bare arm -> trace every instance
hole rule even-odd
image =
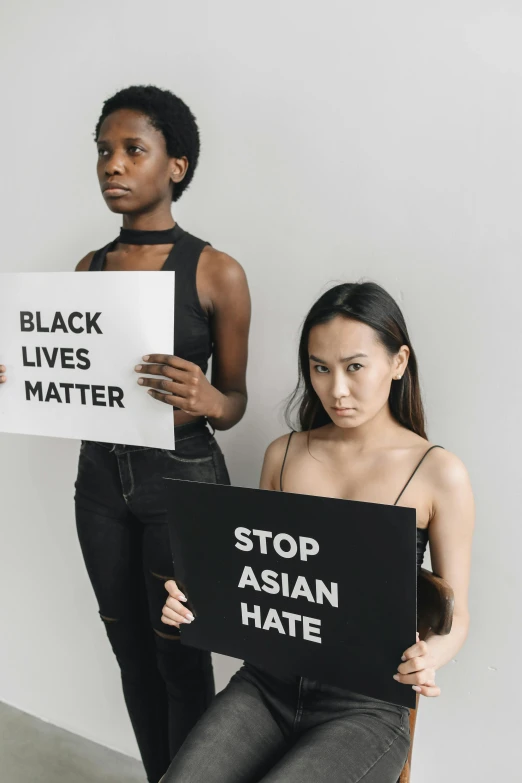
[[[438,636],[432,633],[427,639],[429,649],[435,660],[435,668],[439,668],[452,659],[461,648],[467,636],[469,625],[468,594],[470,574],[472,537],[474,525],[474,501],[469,478],[465,468],[458,458],[451,454],[446,453],[435,478],[436,493],[434,515],[429,526],[429,534],[432,568],[435,573],[447,581],[453,589],[455,600],[453,625],[450,634],[446,636]]]
[[[451,633],[444,637],[430,632],[424,641],[419,641],[403,653],[405,662],[399,665],[395,679],[414,688],[418,692],[426,696],[438,696],[441,690],[435,683],[435,672],[453,658],[464,644],[469,626],[468,595],[472,536],[474,525],[474,500],[467,471],[459,459],[448,452],[441,452],[433,467],[432,475],[434,491],[433,515],[429,525],[429,534],[431,557],[433,571],[447,581],[454,591],[454,616]]]
[[[210,272],[212,296],[212,334],[214,342],[211,383],[199,366],[180,357],[161,354],[154,354],[144,357],[145,365],[137,365],[136,372],[161,377],[160,379],[145,377],[139,378],[138,383],[149,388],[149,393],[160,402],[175,406],[193,416],[206,416],[216,430],[225,430],[231,428],[242,418],[247,404],[246,372],[250,318],[250,298],[245,273],[239,264],[228,256],[217,252]]]
[[[215,414],[207,417],[216,430],[226,430],[235,425],[244,415],[247,402],[246,373],[248,354],[248,341],[251,312],[251,303],[247,280],[244,271],[237,261],[228,256],[222,255],[219,271],[219,278],[215,281],[213,301],[214,309],[212,320],[212,331],[214,343],[214,350],[212,364],[212,385],[217,391]]]

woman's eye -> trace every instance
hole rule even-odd
[[[138,154],[144,151],[140,148],[136,146],[132,146],[128,148],[128,152],[132,154]]]
[[[355,372],[362,368],[362,365],[357,363],[352,363],[347,368],[349,372]]]
[[[99,157],[102,157],[107,154],[107,150],[106,149],[98,148],[97,152]]]
[[[315,365],[314,368],[318,373],[322,374],[326,372],[328,372],[328,368],[323,365]]]

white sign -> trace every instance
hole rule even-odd
[[[174,448],[173,408],[154,399],[137,383],[139,376],[134,369],[144,356],[153,353],[173,354],[174,318],[174,272],[141,272],[72,273],[25,273],[0,275],[0,363],[6,366],[7,381],[0,386],[0,431],[99,441],[170,449]]]

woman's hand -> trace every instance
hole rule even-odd
[[[398,666],[398,674],[394,674],[394,679],[404,684],[411,685],[414,690],[424,696],[435,697],[440,695],[441,691],[439,687],[435,684],[435,677],[436,673],[435,662],[431,654],[427,643],[419,640],[419,635],[417,632],[417,643],[405,651],[402,657],[403,662]]]
[[[176,582],[172,580],[168,580],[165,584],[165,588],[169,595],[163,608],[161,620],[164,624],[175,626],[179,628],[181,624],[190,623],[195,619],[192,614],[180,601],[186,602],[186,598],[177,586]]]
[[[7,379],[5,375],[6,369],[4,365],[0,365],[0,384],[5,382]]]
[[[159,354],[142,357],[147,364],[136,366],[135,372],[163,376],[159,379],[151,378],[140,378],[137,382],[141,385],[150,387],[148,393],[156,399],[162,402],[173,406],[195,417],[204,416],[211,418],[219,418],[222,410],[224,395],[210,383],[198,365],[175,356]]]

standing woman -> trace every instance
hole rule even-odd
[[[177,629],[166,629],[161,620],[165,581],[173,575],[162,477],[230,484],[223,456],[208,426],[220,430],[230,429],[244,416],[247,400],[245,375],[251,302],[244,270],[235,260],[181,229],[172,218],[171,208],[191,182],[198,161],[199,133],[195,118],[182,100],[168,91],[141,85],[124,89],[105,102],[95,132],[98,155],[97,174],[108,209],[123,216],[120,236],[102,249],[88,254],[77,266],[77,271],[148,271],[175,270],[175,355],[150,354],[135,370],[155,377],[136,379],[157,402],[172,406],[176,451],[87,441],[82,443],[76,487],[76,521],[82,551],[109,640],[120,667],[125,700],[149,781],[156,783],[215,694],[210,653],[180,645]],[[212,355],[212,381],[205,374]]]

